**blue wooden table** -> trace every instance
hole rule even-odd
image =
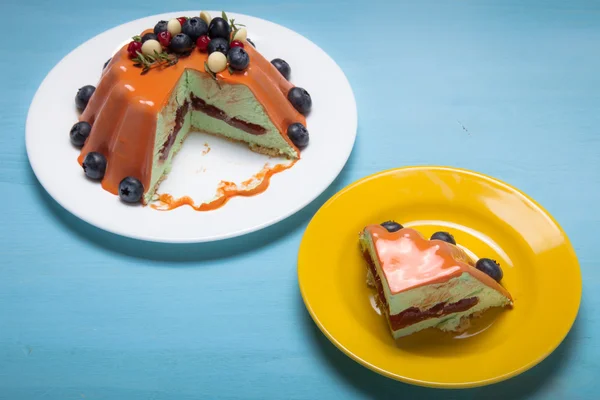
[[[0,399],[295,399],[424,398],[597,399],[600,394],[600,281],[597,228],[600,216],[600,1],[376,1],[306,0],[290,2],[271,0],[176,1],[143,0],[63,1],[23,0],[1,2],[0,13],[3,23],[0,64],[0,250]],[[198,8],[231,10],[272,20],[305,35],[329,53],[345,71],[355,92],[359,113],[359,133],[353,153],[343,173],[321,197],[298,214],[266,230],[245,237],[212,244],[178,246],[149,244],[113,236],[79,221],[56,204],[38,184],[27,162],[24,140],[25,117],[32,97],[48,71],[73,48],[108,28],[149,14]],[[381,377],[345,357],[315,328],[302,303],[296,280],[296,254],[305,226],[321,204],[337,190],[359,178],[383,169],[416,164],[441,164],[473,169],[509,182],[535,198],[554,215],[570,237],[580,260],[584,280],[583,297],[579,317],[564,343],[543,363],[515,379],[489,387],[463,391],[443,391],[413,387]]]

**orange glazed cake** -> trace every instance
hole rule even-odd
[[[461,248],[457,247],[453,236],[447,232],[436,232],[429,241],[417,231],[403,226],[395,222],[389,221],[379,225],[370,225],[364,228],[360,235],[360,245],[367,267],[367,282],[376,289],[378,303],[386,317],[394,338],[400,338],[428,328],[436,328],[443,331],[459,332],[468,328],[471,317],[478,315],[488,309],[496,307],[511,307],[513,303],[510,293],[498,283],[503,275],[499,265],[493,260],[485,258],[480,259],[475,263]]]
[[[246,143],[251,150],[265,154],[295,160],[300,158],[300,151],[309,144],[305,116],[310,112],[312,101],[307,91],[290,83],[290,66],[280,58],[268,62],[256,49],[243,26],[224,15],[214,18],[203,11],[199,17],[184,17],[158,22],[154,28],[146,30],[118,51],[106,64],[97,87],[85,86],[78,91],[75,104],[81,112],[80,119],[71,130],[71,142],[82,149],[78,159],[88,178],[101,181],[103,188],[129,203],[141,202],[145,205],[151,201],[160,183],[170,172],[172,161],[190,131],[199,131]]]

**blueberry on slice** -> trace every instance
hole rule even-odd
[[[148,40],[157,40],[158,42],[158,38],[157,34],[151,33],[147,33],[142,36],[141,41],[142,44],[146,42]]]
[[[154,33],[157,37],[159,33],[169,30],[168,29],[168,21],[161,20],[155,25],[154,29]]]
[[[502,270],[499,264],[494,260],[487,258],[480,258],[476,263],[475,267],[479,270],[483,272],[498,282],[502,281],[503,274]]]
[[[119,185],[119,196],[121,200],[127,203],[136,203],[140,201],[142,197],[144,189],[142,183],[137,179],[133,177],[129,176],[121,181]]]
[[[312,102],[310,94],[304,89],[299,87],[294,87],[289,91],[288,95],[288,99],[297,111],[305,115],[309,113],[312,106]]]
[[[386,221],[382,223],[381,222],[381,226],[385,228],[390,233],[398,231],[404,228],[403,227],[401,224],[391,220],[390,221]]]
[[[108,59],[105,63],[103,67],[103,71],[105,69],[112,59],[112,57]]]
[[[295,146],[302,150],[308,145],[309,141],[309,135],[308,131],[305,126],[300,123],[293,123],[288,127],[287,132],[289,138]]]
[[[178,53],[184,53],[192,49],[194,43],[190,37],[183,33],[181,33],[174,36],[171,41],[169,47],[173,52]]]
[[[187,19],[182,26],[182,33],[186,34],[191,38],[193,42],[196,42],[199,37],[207,34],[209,28],[205,21],[198,17]]]
[[[80,88],[77,93],[75,98],[75,102],[76,106],[79,111],[83,111],[86,107],[95,90],[95,87],[91,85],[87,85]]]
[[[217,18],[213,18],[208,28],[208,35],[211,39],[220,38],[225,39],[229,41],[231,32],[231,28],[228,22],[224,19],[220,17],[215,17]]]
[[[432,235],[430,240],[439,240],[456,245],[456,242],[453,236],[449,232],[445,232],[441,231],[440,232],[436,232]]]
[[[279,58],[275,58],[271,62],[276,68],[285,78],[287,80],[289,80],[291,75],[291,68],[287,62]]]
[[[228,51],[227,56],[228,61],[230,67],[234,70],[238,71],[242,71],[246,69],[250,63],[250,59],[248,53],[241,47],[233,47]]]
[[[88,122],[82,121],[73,125],[70,132],[70,140],[73,145],[77,147],[82,147],[84,144],[91,131],[91,126]]]
[[[226,55],[228,54],[229,48],[229,43],[226,39],[220,38],[214,38],[216,39],[212,39],[208,45],[207,50],[209,55],[216,51],[220,52]]]
[[[105,157],[101,154],[97,152],[89,152],[86,156],[83,162],[83,168],[86,176],[91,179],[97,180],[101,180],[104,176],[106,170],[107,162]]]

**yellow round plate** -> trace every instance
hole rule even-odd
[[[345,188],[324,204],[309,224],[300,247],[298,265],[299,286],[307,309],[323,333],[342,351],[361,364],[387,377],[422,386],[452,388],[481,386],[510,378],[536,365],[558,346],[571,328],[578,312],[582,287],[580,270],[575,253],[566,235],[553,218],[533,200],[513,187],[487,176],[464,170],[441,167],[410,167],[382,172],[365,178]],[[383,317],[375,311],[372,290],[366,285],[366,270],[358,246],[358,233],[368,224],[379,223],[391,219],[417,229],[427,237],[437,230],[451,231],[458,242],[476,257],[490,257],[499,261],[504,271],[502,283],[514,297],[514,309],[497,312],[490,310],[464,334],[447,334],[433,330],[418,333],[394,342]]]

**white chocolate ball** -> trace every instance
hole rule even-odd
[[[156,40],[151,39],[143,43],[141,50],[143,55],[154,55],[154,51],[155,52],[159,54],[162,53],[162,47],[160,43]]]
[[[246,28],[240,28],[235,34],[233,38],[233,40],[237,40],[242,42],[246,40],[247,38],[247,32]]]
[[[219,73],[225,70],[227,66],[227,59],[225,55],[221,52],[215,51],[208,57],[207,63],[210,70],[215,73]]]
[[[203,10],[200,14],[200,18],[205,21],[207,25],[210,25],[211,20],[212,22],[212,18],[211,16],[208,12],[204,11]]]
[[[178,34],[181,33],[182,29],[181,23],[176,19],[172,19],[168,21],[167,28],[168,31],[171,35],[173,37]]]

